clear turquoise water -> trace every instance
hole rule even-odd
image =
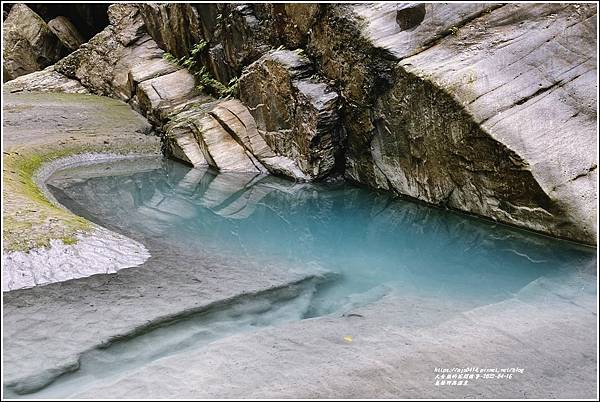
[[[456,213],[397,199],[385,194],[347,184],[317,184],[295,183],[274,177],[220,173],[207,169],[193,169],[165,159],[115,162],[68,169],[54,175],[47,183],[56,198],[74,212],[144,243],[152,254],[152,264],[134,269],[172,269],[173,255],[187,270],[203,263],[205,255],[219,255],[220,269],[228,269],[228,257],[250,271],[263,263],[280,270],[322,275],[293,286],[248,297],[144,331],[132,337],[82,352],[77,371],[64,373],[42,388],[21,392],[5,389],[9,397],[48,398],[67,397],[95,387],[113,383],[120,378],[159,359],[196,350],[224,337],[319,316],[350,314],[377,307],[377,302],[387,302],[400,311],[401,326],[430,326],[462,312],[515,297],[524,301],[547,302],[558,308],[570,303],[594,306],[596,298],[596,250]]]
[[[489,304],[509,298],[540,277],[572,283],[584,283],[583,290],[574,285],[572,291],[595,292],[596,249],[557,240],[459,214],[397,199],[385,194],[347,184],[317,184],[295,183],[274,177],[243,174],[219,173],[209,169],[195,169],[170,161],[163,161],[147,171],[113,164],[88,177],[83,173],[65,176],[54,184],[67,194],[73,205],[84,206],[84,215],[142,241],[150,240],[168,247],[185,249],[187,253],[195,249],[242,257],[245,261],[259,262],[263,259],[279,261],[282,267],[304,267],[329,273],[331,280],[321,284],[305,314],[309,317],[348,310],[392,293],[437,298],[442,302],[458,300],[474,304]]]

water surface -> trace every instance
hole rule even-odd
[[[582,292],[594,292],[595,249],[589,248],[455,213],[418,204],[348,184],[319,184],[295,183],[271,176],[233,173],[219,173],[210,169],[193,169],[176,162],[164,160],[158,168],[142,169],[140,163],[123,162],[66,170],[48,182],[65,204],[86,217],[142,241],[157,243],[166,248],[186,250],[186,255],[195,250],[210,250],[225,255],[233,255],[251,263],[265,259],[281,261],[282,268],[304,266],[327,273],[331,279],[321,284],[304,316],[309,317],[349,310],[355,306],[374,301],[390,293],[436,298],[444,302],[460,301],[470,305],[489,304],[509,298],[535,280],[544,277],[569,283],[584,282]],[[154,254],[161,252],[160,248],[150,251]]]
[[[210,169],[194,169],[172,161],[139,159],[117,161],[65,169],[53,175],[47,183],[54,197],[72,211],[106,227],[144,243],[153,257],[139,267],[122,270],[116,275],[134,282],[128,285],[160,289],[163,282],[179,278],[202,281],[203,277],[188,276],[189,272],[206,270],[206,258],[219,256],[217,269],[250,271],[273,275],[272,268],[306,278],[278,289],[250,294],[190,315],[185,315],[96,347],[80,351],[75,371],[50,372],[45,368],[4,388],[9,397],[47,398],[68,397],[100,385],[111,384],[156,360],[198,349],[224,337],[325,315],[352,317],[379,302],[391,303],[400,312],[398,325],[411,328],[433,326],[471,309],[515,298],[522,300],[559,300],[556,309],[569,303],[583,307],[582,316],[593,311],[596,297],[596,258],[594,249],[408,201],[345,183],[316,184],[296,183],[270,176],[247,174],[219,173]],[[117,297],[114,302],[120,304],[118,289],[103,287],[104,294],[92,291],[97,284],[85,287],[93,298]],[[168,282],[160,302],[178,303],[178,287]],[[137,285],[134,279],[147,270],[156,274],[156,283],[144,279]],[[130,270],[135,274],[133,279],[123,272]],[[73,322],[64,329],[72,332]],[[50,293],[58,284],[47,287]]]

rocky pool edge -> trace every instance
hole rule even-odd
[[[72,243],[52,238],[48,247],[37,247],[27,251],[4,251],[2,258],[3,271],[2,292],[36,286],[94,275],[114,273],[121,269],[137,266],[145,262],[150,256],[150,252],[143,244],[128,237],[89,222],[90,231],[81,231],[75,234],[76,242]],[[72,213],[55,199],[45,183],[55,173],[63,169],[111,161],[149,157],[157,157],[153,154],[140,154],[92,153],[88,152],[70,155],[46,162],[33,175],[34,182],[49,202],[62,209]]]

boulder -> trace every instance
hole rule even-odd
[[[16,78],[39,70],[43,68],[38,61],[35,50],[27,39],[23,38],[19,33],[14,31],[4,29],[4,36],[3,59],[3,81],[6,82]]]
[[[7,75],[4,80],[13,79],[19,76],[40,70],[54,63],[66,54],[66,49],[60,40],[51,30],[43,19],[24,4],[19,3],[12,6],[9,14],[3,22],[4,41],[3,46],[3,68]]]
[[[249,109],[257,124],[258,131],[272,150],[277,154],[293,159],[305,175],[313,179],[320,179],[333,172],[341,150],[342,132],[337,112],[338,94],[317,78],[308,59],[299,51],[277,50],[268,53],[249,66],[240,78],[240,99]]]
[[[78,48],[81,44],[85,42],[84,38],[81,35],[75,27],[70,20],[63,16],[58,16],[48,22],[48,26],[53,33],[57,36],[64,46],[72,51]]]
[[[33,90],[44,87],[57,91],[63,90],[67,91],[85,89],[92,93],[117,98],[129,103],[136,110],[147,116],[155,125],[160,126],[166,122],[170,113],[174,113],[188,104],[197,102],[201,103],[213,99],[197,91],[194,75],[163,58],[164,52],[146,32],[138,7],[134,4],[112,4],[108,10],[109,25],[89,41],[55,64],[52,70],[43,75],[28,78],[10,87],[10,90]],[[79,84],[72,88],[66,87],[65,83],[74,81]]]
[[[49,21],[59,16],[63,16],[73,23],[77,30],[82,36],[85,42],[105,28],[109,23],[107,10],[111,3],[77,3],[73,2],[51,3],[43,3],[28,3],[29,7],[46,21]]]
[[[69,77],[79,80],[82,84],[96,94],[115,97],[127,101],[132,95],[122,88],[128,81],[128,75],[127,66],[122,62],[135,46],[134,42],[141,44],[147,42],[149,37],[144,38],[142,29],[143,23],[135,5],[121,4],[110,5],[109,12],[110,25],[68,56],[56,63],[55,70]],[[121,73],[121,80],[116,76]]]
[[[114,4],[109,7],[109,26],[75,51],[55,65],[56,71],[79,81],[93,93],[117,98],[132,104],[136,110],[153,114],[150,108],[155,105],[149,99],[156,95],[150,84],[139,90],[138,85],[142,82],[175,72],[181,68],[162,59],[164,51],[159,48],[154,40],[145,32],[144,23],[136,5],[128,4]],[[183,84],[187,89],[193,90],[193,77],[188,73],[181,73],[177,78],[187,77]],[[145,104],[140,104],[139,95],[144,99]],[[182,83],[175,82],[179,89]]]

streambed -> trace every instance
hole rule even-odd
[[[474,309],[505,302],[525,293],[539,301],[545,297],[582,305],[589,314],[596,296],[595,250],[466,216],[397,199],[362,188],[340,183],[320,184],[295,183],[270,176],[216,172],[209,169],[193,169],[166,159],[150,170],[146,160],[120,161],[66,169],[56,173],[46,183],[57,200],[76,213],[144,244],[153,256],[149,262],[117,275],[104,275],[8,294],[9,307],[25,300],[33,304],[32,292],[50,299],[49,294],[73,286],[92,288],[100,281],[112,304],[124,303],[114,289],[135,271],[147,276],[145,282],[136,277],[134,285],[142,294],[150,282],[161,298],[135,302],[138,310],[167,298],[172,312],[182,308],[186,314],[174,314],[94,347],[75,346],[77,364],[56,369],[35,370],[22,364],[14,370],[6,391],[13,396],[36,397],[65,397],[108,386],[160,361],[199,350],[222,338],[321,317],[361,318],[370,307],[396,300],[402,327],[428,329]],[[189,310],[181,300],[194,297],[194,282],[206,281],[195,267],[206,263],[217,257],[220,264],[210,266],[221,274],[233,272],[230,281],[245,275],[250,282],[254,277],[271,284],[237,298],[235,290],[223,296],[225,303],[214,303],[205,309]],[[418,303],[434,306],[415,315],[407,314],[407,306]],[[18,347],[28,349],[33,338],[9,349],[13,361],[19,360]],[[88,291],[87,307],[102,298],[102,293]],[[66,337],[80,336],[71,323],[64,326]],[[162,286],[152,282],[168,271],[169,277]],[[88,314],[102,321],[103,310]],[[53,340],[55,347],[60,347],[60,341]]]

